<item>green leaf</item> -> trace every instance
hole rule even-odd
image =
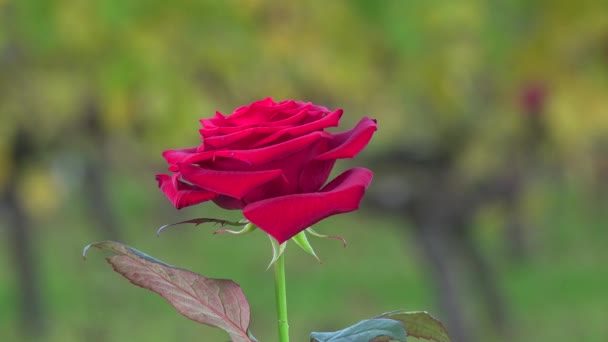
[[[336,332],[313,332],[310,336],[311,342],[351,342],[355,341],[366,342],[373,342],[398,341],[405,342],[407,335],[401,322],[396,320],[383,318],[375,318],[361,321],[352,326]]]
[[[106,241],[90,244],[84,248],[83,258],[91,247],[113,252],[117,255],[107,259],[114,269],[133,284],[157,293],[167,300],[182,315],[196,322],[220,328],[228,333],[232,341],[241,342],[256,342],[248,330],[250,318],[250,310],[249,305],[239,285],[231,280],[208,278],[187,270],[173,267],[131,247],[114,241]]]
[[[426,312],[421,311],[409,312],[400,310],[387,313],[381,315],[375,318],[386,318],[401,321],[408,335],[425,340],[439,342],[451,342],[450,338],[446,329],[440,321],[436,319]]]
[[[227,225],[232,226],[240,227],[245,226],[245,228],[249,225],[249,221],[240,221],[236,222],[223,220],[219,219],[209,218],[195,218],[197,219],[192,219],[170,224],[164,225],[160,227],[157,231],[157,236],[166,229],[173,226],[183,224],[191,223],[196,226],[205,223],[211,223],[218,224],[222,227]],[[227,230],[219,230],[214,233],[220,233],[227,232]],[[246,233],[255,229],[256,228],[252,224],[253,228],[240,234]],[[229,232],[234,232],[233,230]],[[242,229],[243,232],[245,229]]]
[[[314,257],[320,262],[320,260],[316,254],[311,244],[310,244],[306,235],[306,231],[304,230],[299,233],[293,237],[292,238],[295,243],[299,246],[306,252]]]

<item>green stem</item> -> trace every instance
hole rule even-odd
[[[284,253],[278,257],[275,263],[275,285],[276,301],[278,321],[279,342],[289,342],[289,329],[287,313],[286,283],[285,280],[285,268]]]

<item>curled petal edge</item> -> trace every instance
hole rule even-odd
[[[353,168],[342,173],[318,192],[302,194],[297,194],[267,199],[244,206],[243,213],[246,218],[273,237],[281,244],[312,225],[327,217],[338,214],[357,210],[364,194],[372,179],[373,175],[370,170],[363,168]]]
[[[330,144],[331,149],[328,151],[316,157],[315,160],[327,160],[336,159],[353,158],[366,147],[377,129],[376,121],[365,116],[353,129],[343,132],[335,134]]]
[[[279,177],[284,177],[281,169],[268,170],[264,171],[221,171],[208,169],[185,163],[179,163],[178,167],[182,178],[187,181],[199,187],[215,193],[241,199],[252,190]]]
[[[174,174],[172,177],[164,174],[158,174],[156,177],[160,189],[178,210],[179,209],[211,200],[219,195],[218,194],[210,191],[193,186],[183,182],[178,179],[179,174]]]

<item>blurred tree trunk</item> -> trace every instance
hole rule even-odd
[[[99,107],[98,101],[93,97],[88,99],[83,110],[82,132],[86,133],[83,138],[88,145],[87,156],[84,160],[84,189],[88,210],[91,216],[97,224],[104,239],[120,240],[120,232],[118,228],[118,221],[112,207],[110,197],[108,193],[109,185],[105,176],[109,168],[106,159],[104,147],[108,138],[107,133],[103,130],[100,118],[101,113]]]
[[[472,280],[478,289],[480,293],[485,310],[489,317],[489,322],[496,334],[500,336],[506,336],[506,325],[507,321],[506,312],[506,307],[497,278],[496,273],[489,264],[488,259],[483,255],[470,230],[464,228],[460,236],[461,252],[465,253],[464,256],[469,265]]]
[[[476,317],[475,324],[487,318],[497,335],[503,335],[507,319],[505,304],[495,273],[487,256],[483,254],[473,235],[473,223],[480,208],[491,201],[506,205],[511,204],[513,209],[517,208],[517,199],[521,189],[504,180],[504,175],[500,174],[477,184],[469,184],[463,180],[453,162],[458,157],[447,147],[444,152],[438,152],[422,157],[413,153],[392,151],[384,156],[378,154],[372,161],[381,176],[383,168],[390,173],[398,172],[402,180],[399,184],[392,178],[377,177],[377,179],[389,179],[390,189],[379,183],[381,192],[375,195],[371,192],[370,197],[377,209],[399,211],[406,220],[410,221],[415,232],[416,242],[420,247],[432,283],[436,286],[439,305],[445,316],[446,325],[454,342],[471,342],[477,340],[475,335],[480,330],[468,318],[470,303],[464,302],[465,286],[469,281],[481,300],[485,315]],[[504,234],[517,235],[519,227]],[[508,214],[519,217],[517,211],[509,211]]]
[[[36,257],[32,228],[28,218],[24,209],[19,202],[17,194],[17,190],[14,185],[9,185],[5,200],[6,208],[9,214],[8,226],[10,246],[9,246],[12,256],[12,262],[17,279],[16,285],[19,290],[19,305],[21,328],[23,335],[27,337],[37,337],[43,335],[44,329],[40,284],[42,283],[39,278],[38,261]]]
[[[432,281],[437,287],[437,293],[439,297],[439,305],[441,310],[445,315],[444,322],[453,342],[470,342],[474,340],[470,324],[466,321],[465,303],[462,302],[461,292],[458,286],[458,269],[453,265],[454,252],[448,237],[444,234],[445,228],[431,224],[420,226],[417,232],[416,237],[428,264]]]
[[[508,249],[508,253],[511,260],[518,262],[526,260],[529,256],[528,241],[526,231],[526,226],[522,219],[521,211],[519,208],[519,199],[514,196],[505,200],[506,217],[506,222],[504,231]]]
[[[3,199],[8,213],[9,244],[15,273],[17,277],[17,283],[21,321],[22,334],[27,337],[34,337],[43,335],[44,329],[41,288],[42,282],[39,278],[40,273],[38,268],[39,262],[36,257],[32,228],[29,217],[19,198],[18,179],[29,158],[31,158],[33,151],[32,145],[25,130],[21,128],[16,133],[12,141],[11,161],[14,169],[11,180],[6,185],[6,191]]]
[[[120,240],[120,234],[118,228],[118,224],[107,193],[108,184],[104,176],[103,162],[93,159],[85,162],[84,169],[84,189],[88,210],[94,222],[99,229],[103,239]]]

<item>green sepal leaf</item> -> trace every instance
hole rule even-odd
[[[335,239],[339,240],[343,243],[343,247],[346,248],[347,247],[347,243],[345,239],[343,237],[334,235],[327,235],[321,234],[317,232],[311,227],[310,227],[306,229],[307,232],[316,237],[320,238],[324,238]]]
[[[214,232],[214,234],[218,234],[227,233],[235,235],[241,235],[249,233],[257,229],[257,228],[254,224],[250,223],[246,223],[244,227],[240,230],[221,229]]]
[[[397,341],[406,342],[407,335],[401,322],[396,320],[383,318],[375,318],[361,321],[349,327],[339,331],[333,332],[313,332],[310,336],[310,342],[350,342],[354,341],[369,342],[378,342]]]
[[[316,254],[311,244],[310,244],[306,235],[306,230],[303,230],[292,238],[292,240],[306,252],[311,255],[317,259],[317,261],[321,262],[317,255]]]
[[[429,313],[422,311],[407,312],[402,310],[390,312],[381,315],[375,318],[386,318],[401,321],[408,335],[421,339],[429,341],[442,342],[451,342],[450,338],[446,329],[440,321],[430,315]]]
[[[128,279],[133,284],[157,293],[169,302],[179,313],[188,318],[199,323],[221,328],[229,334],[232,341],[239,342],[255,342],[248,329],[250,318],[250,307],[239,285],[231,280],[208,278],[190,271],[171,266],[131,247],[114,241],[104,241],[91,244],[85,247],[83,251],[83,258],[91,247],[113,252],[117,254],[107,259],[117,273]]]
[[[269,238],[272,246],[273,257],[267,268],[267,271],[271,267],[284,252],[287,244],[287,241],[282,244],[279,245],[277,241],[272,237],[268,235]]]
[[[190,223],[196,226],[205,223],[211,223],[218,224],[222,227],[227,225],[232,226],[240,227],[248,225],[250,221],[243,220],[236,222],[223,220],[219,219],[209,218],[196,218],[175,223],[163,225],[157,231],[157,236],[166,229],[173,226],[177,225]]]

